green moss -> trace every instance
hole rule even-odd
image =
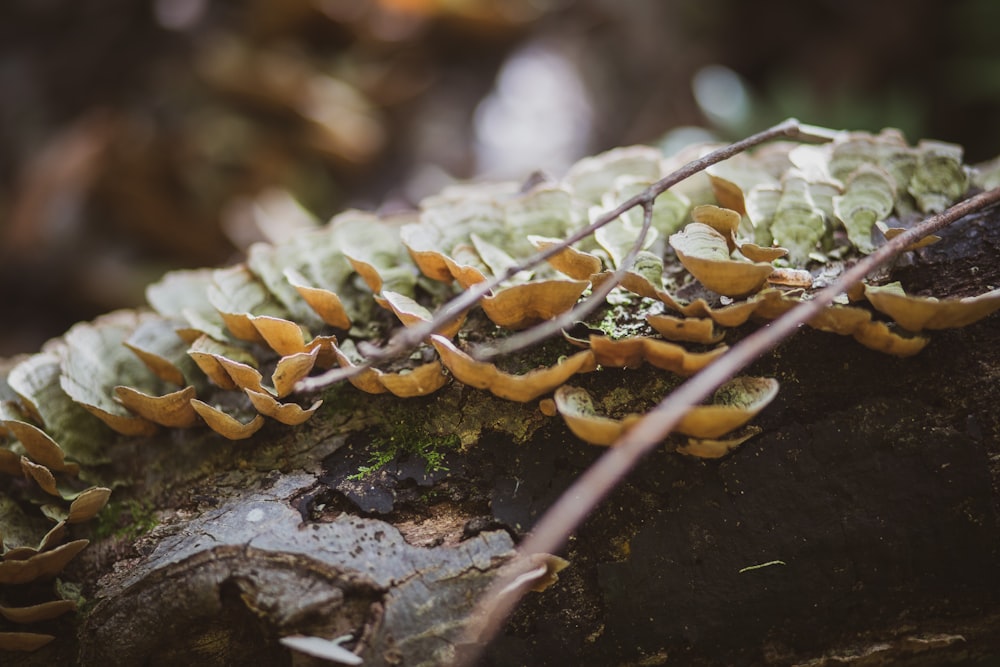
[[[123,538],[134,539],[149,532],[158,525],[152,503],[135,500],[126,500],[118,502],[112,500],[101,512],[98,517],[98,523],[95,529],[95,538],[100,539],[113,536]]]
[[[413,421],[413,412],[408,412],[408,417],[402,417],[402,410],[392,410],[390,416],[376,427],[370,442],[370,453],[367,465],[360,466],[357,473],[347,478],[354,480],[362,479],[378,471],[399,457],[406,456],[413,456],[423,460],[426,472],[436,472],[449,470],[444,464],[446,454],[459,448],[461,444],[459,436],[455,433],[443,434],[431,433],[422,425]]]

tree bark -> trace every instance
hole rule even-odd
[[[562,554],[571,564],[549,590],[528,597],[483,660],[490,665],[642,664],[819,665],[933,665],[1000,657],[1000,316],[962,329],[934,332],[931,344],[915,358],[881,356],[839,336],[805,329],[747,371],[780,379],[780,396],[754,421],[763,432],[722,460],[698,460],[675,454],[672,439],[652,456],[583,525]],[[341,637],[370,665],[448,664],[473,603],[510,556],[515,542],[574,477],[602,453],[572,437],[559,418],[544,417],[535,404],[515,404],[454,383],[425,399],[362,397],[351,387],[327,391],[321,416],[296,429],[269,425],[250,441],[231,443],[201,432],[117,441],[108,477],[126,481],[113,502],[135,499],[155,506],[160,525],[141,538],[108,537],[89,547],[65,576],[85,583],[86,606],[76,625],[62,620],[58,641],[21,659],[25,664],[154,665],[313,664],[278,641],[289,634]],[[1000,284],[1000,215],[995,211],[968,217],[949,229],[944,239],[891,271],[909,291],[963,297]],[[401,452],[380,470],[357,479],[390,420],[408,430],[439,435],[450,429],[468,446],[445,454],[441,470],[427,473],[423,459]],[[627,371],[604,369],[593,374],[593,386],[641,393],[663,374],[649,367]]]

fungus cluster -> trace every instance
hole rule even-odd
[[[87,485],[79,479],[81,465],[96,464],[98,455],[86,429],[77,430],[75,420],[82,411],[65,393],[54,391],[53,378],[59,378],[60,368],[57,353],[64,343],[55,341],[44,352],[35,355],[13,368],[0,383],[0,437],[0,466],[0,473],[24,480],[22,486],[30,486],[31,504],[37,508],[37,513],[25,513],[12,488],[10,495],[0,492],[0,614],[10,626],[0,628],[0,650],[35,650],[53,640],[53,635],[22,630],[23,625],[50,620],[77,608],[74,599],[63,599],[25,603],[22,596],[8,595],[24,585],[54,579],[89,542],[85,539],[67,540],[69,526],[90,520],[105,506],[111,489]],[[53,439],[52,433],[64,435],[62,446]]]
[[[894,130],[875,135],[846,132],[822,147],[779,143],[716,165],[658,196],[645,220],[641,206],[626,212],[570,246],[564,240],[671,172],[677,163],[649,147],[627,147],[582,160],[559,182],[451,186],[412,212],[389,217],[349,210],[324,225],[250,248],[245,262],[228,268],[172,272],[147,289],[148,310],[116,312],[77,326],[9,370],[1,389],[0,472],[25,479],[24,495],[50,523],[25,515],[13,498],[0,497],[4,504],[2,586],[53,576],[87,543],[84,539],[63,543],[66,526],[95,516],[110,492],[78,481],[80,466],[100,465],[110,432],[132,437],[205,425],[228,439],[248,439],[269,419],[293,426],[309,420],[323,403],[296,389],[311,374],[337,367],[358,371],[347,378],[359,391],[407,397],[429,395],[452,381],[491,392],[500,399],[524,402],[540,399],[543,413],[560,416],[575,435],[592,444],[609,445],[640,416],[600,414],[594,396],[571,383],[575,375],[648,364],[680,377],[694,374],[724,352],[726,331],[753,318],[773,319],[809,296],[813,282],[833,265],[871,251],[916,215],[939,210],[966,193],[971,180],[957,147],[931,141],[910,148]],[[919,331],[968,324],[1000,308],[1000,289],[962,301],[908,297],[898,285],[868,285],[812,319],[811,327],[856,338],[864,346],[899,356],[916,354],[928,341]],[[688,437],[676,450],[697,457],[720,457],[754,434],[745,425],[777,394],[776,380],[741,376],[721,388],[711,404],[692,408],[676,430]],[[565,334],[580,350],[515,373],[477,357],[472,340],[498,339],[574,310],[589,291],[621,277],[603,310],[579,315],[587,335]],[[470,311],[442,326],[408,357],[381,369],[365,360],[395,329],[434,322],[438,309],[457,294],[498,276],[508,276]],[[0,613],[13,622],[41,619],[73,606],[61,601],[17,611],[0,606]],[[599,330],[594,319],[622,303],[639,327]],[[43,640],[28,633],[0,633],[0,648],[31,648]],[[558,250],[543,264],[528,262],[539,250]]]

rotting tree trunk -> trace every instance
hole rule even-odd
[[[781,380],[780,396],[755,422],[764,432],[721,461],[687,459],[664,448],[654,454],[585,523],[562,554],[572,563],[553,587],[526,600],[486,656],[490,665],[641,664],[880,664],[931,665],[1000,656],[1000,334],[999,317],[963,329],[935,333],[928,348],[910,360],[882,356],[836,335],[804,330],[749,370]],[[116,444],[116,474],[132,484],[115,493],[154,504],[162,524],[137,541],[110,537],[86,550],[68,576],[87,582],[88,606],[76,631],[64,621],[61,640],[24,659],[25,664],[152,665],[308,664],[277,641],[288,634],[344,635],[362,641],[366,666],[446,662],[471,603],[510,554],[514,540],[601,451],[573,438],[558,418],[544,418],[535,406],[489,399],[481,392],[452,385],[425,399],[359,398],[350,387],[329,392],[323,416],[296,430],[269,427],[243,444],[183,433]],[[1000,284],[1000,212],[967,217],[948,231],[946,240],[894,271],[909,291],[962,296]],[[447,471],[425,474],[422,461],[400,457],[366,479],[347,478],[370,459],[371,424],[388,416],[406,426],[448,420],[472,447],[446,455]],[[635,392],[659,371],[599,371],[602,384],[632,383]]]

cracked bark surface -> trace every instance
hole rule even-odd
[[[684,458],[663,446],[580,529],[563,554],[572,564],[549,591],[529,596],[485,658],[488,665],[639,664],[897,665],[986,664],[1000,652],[1000,318],[994,316],[966,329],[936,332],[928,348],[910,360],[885,357],[832,334],[805,329],[747,371],[780,379],[779,397],[754,421],[764,431],[719,462]],[[248,442],[234,443],[188,432],[115,442],[113,478],[130,480],[115,496],[148,500],[158,509],[161,525],[140,539],[108,538],[89,547],[66,575],[88,583],[85,592],[93,601],[75,627],[61,620],[57,643],[20,659],[24,664],[143,665],[313,664],[278,643],[280,636],[302,633],[333,637],[348,634],[368,665],[447,664],[470,605],[509,557],[515,540],[600,451],[573,438],[558,418],[543,418],[534,404],[514,404],[450,385],[430,397],[403,401],[382,396],[358,398],[350,387],[329,392],[321,416],[296,430],[269,425]],[[1000,213],[971,216],[948,229],[945,240],[892,272],[909,291],[964,296],[1000,284]],[[426,473],[421,462],[401,456],[367,479],[345,479],[369,458],[372,416],[393,409],[415,423],[449,416],[477,441],[463,453],[448,453],[445,471]],[[596,383],[639,392],[660,372],[601,370]]]

